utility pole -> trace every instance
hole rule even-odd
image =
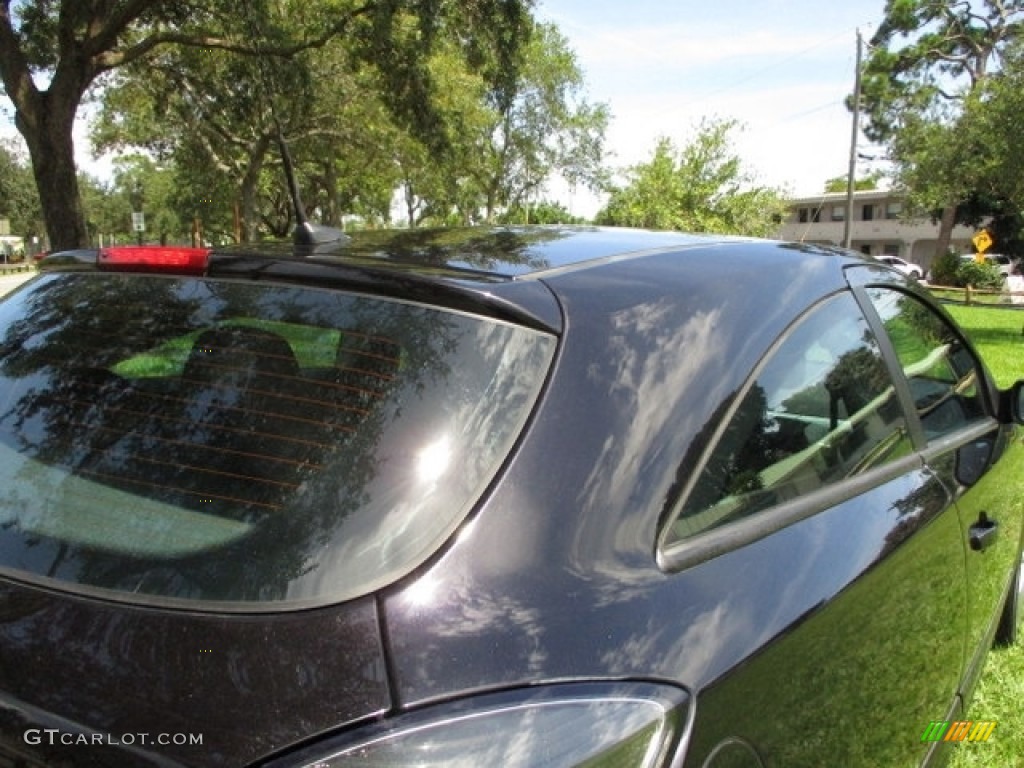
[[[850,250],[852,243],[852,223],[854,212],[854,206],[853,202],[855,183],[857,152],[857,144],[859,131],[861,80],[862,40],[861,32],[857,28],[856,47],[855,80],[853,99],[852,120],[852,128],[847,186],[846,215],[844,219],[844,230],[843,247]]]

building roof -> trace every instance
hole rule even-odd
[[[833,204],[845,202],[848,194],[844,191],[833,193],[824,193],[817,195],[790,199],[790,205],[812,205]],[[900,191],[889,189],[874,190],[854,190],[854,201],[871,201],[897,198],[901,198],[905,195]]]

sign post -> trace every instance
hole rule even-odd
[[[137,178],[129,195],[132,211],[132,228],[137,236],[137,244],[141,246],[143,241],[143,233],[145,230],[145,219],[143,211],[144,199],[144,193],[141,181]]]
[[[143,234],[145,230],[145,216],[143,212],[139,211],[132,211],[132,229],[137,235],[137,244],[141,246],[143,239]]]

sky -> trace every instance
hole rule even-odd
[[[741,126],[732,134],[734,152],[758,182],[800,197],[822,193],[826,179],[848,174],[852,118],[843,101],[854,89],[857,29],[869,40],[882,17],[886,0],[734,0],[723,5],[701,0],[538,0],[538,17],[556,24],[567,39],[585,76],[587,101],[608,104],[612,117],[605,139],[611,167],[622,168],[650,159],[659,137],[669,137],[679,148],[689,141],[702,119],[736,119]],[[575,215],[591,216],[602,201],[580,189],[573,195],[553,185],[549,193],[567,203]],[[864,154],[878,153],[860,136],[857,149]],[[879,166],[861,162],[857,173],[864,174]]]
[[[556,24],[570,45],[585,76],[587,101],[607,104],[612,117],[606,136],[607,164],[618,170],[651,158],[658,137],[668,137],[680,148],[693,136],[702,119],[736,119],[741,126],[732,135],[734,151],[758,182],[800,197],[820,194],[827,179],[848,173],[852,119],[843,102],[854,86],[857,29],[869,39],[882,17],[886,0],[733,0],[721,6],[705,0],[536,0],[537,17]],[[566,204],[575,215],[591,217],[604,201],[583,189],[572,191],[557,183],[550,185],[548,195]],[[87,138],[87,120],[83,115],[76,127],[76,146],[80,167],[102,176],[109,172],[111,161],[91,158]],[[0,137],[14,136],[10,103],[0,98]],[[861,138],[857,145],[862,153],[878,153]],[[862,174],[876,168],[863,162],[857,169]]]

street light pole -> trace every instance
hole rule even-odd
[[[862,40],[861,32],[858,28],[856,40],[855,83],[854,87],[852,116],[852,126],[847,185],[846,215],[844,219],[844,227],[843,248],[850,249],[852,245],[852,224],[854,209],[853,199],[854,195],[857,152],[857,144],[859,131],[861,80]]]

